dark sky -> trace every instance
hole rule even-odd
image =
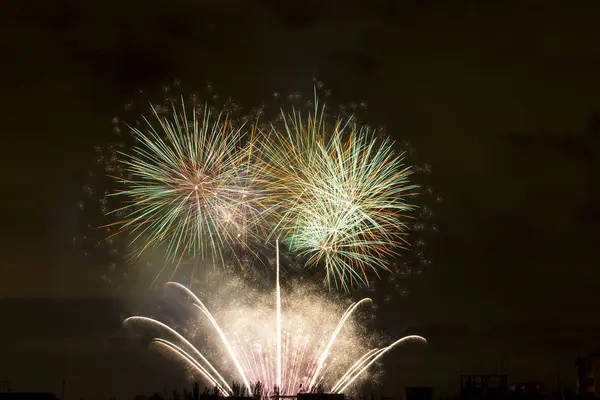
[[[600,347],[598,252],[600,209],[600,121],[600,63],[599,3],[573,1],[567,6],[551,1],[486,2],[485,6],[459,2],[373,0],[361,2],[279,1],[57,1],[4,1],[0,15],[2,142],[1,171],[4,187],[1,239],[5,250],[0,270],[0,306],[5,346],[10,346],[15,368],[3,359],[0,373],[26,389],[55,389],[62,376],[100,387],[108,379],[117,395],[160,389],[159,378],[166,373],[165,386],[179,379],[159,359],[139,350],[134,340],[120,340],[119,320],[129,309],[130,299],[99,299],[110,293],[94,270],[74,262],[68,250],[74,208],[95,146],[110,134],[110,120],[137,89],[152,90],[179,78],[187,88],[201,88],[210,79],[220,92],[252,107],[275,91],[310,93],[313,75],[321,78],[342,101],[366,100],[371,114],[387,126],[397,140],[408,140],[433,169],[433,184],[444,201],[435,214],[441,231],[437,236],[432,265],[410,289],[410,294],[380,308],[381,323],[393,332],[414,325],[436,340],[421,354],[390,359],[384,389],[394,392],[390,382],[401,377],[408,383],[435,385],[440,395],[456,390],[462,355],[463,369],[494,372],[504,357],[506,370],[515,379],[538,378],[554,384],[558,373],[571,385],[574,379],[573,360],[580,353]],[[82,383],[72,396],[95,394]],[[131,378],[105,371],[136,371]],[[72,318],[53,318],[71,312]]]

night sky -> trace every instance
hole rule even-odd
[[[61,379],[67,379],[67,398],[117,396],[121,399],[185,384],[184,374],[120,329],[120,322],[145,295],[117,295],[101,281],[98,271],[76,261],[69,250],[78,199],[94,154],[93,147],[111,135],[111,122],[138,89],[154,90],[178,78],[186,88],[201,89],[211,80],[218,92],[252,108],[276,91],[310,93],[315,75],[333,90],[335,101],[367,101],[370,116],[386,126],[397,141],[408,140],[432,170],[431,181],[442,201],[435,210],[439,230],[427,254],[433,262],[418,279],[411,280],[409,294],[379,306],[379,324],[391,334],[401,334],[407,328],[429,337],[428,348],[402,350],[386,359],[381,391],[392,395],[401,393],[403,385],[432,385],[437,397],[457,392],[460,372],[500,372],[501,363],[510,380],[538,379],[555,388],[558,378],[568,386],[575,386],[575,357],[600,348],[598,247],[600,212],[600,3],[571,1],[568,8],[552,1],[487,2],[488,6],[457,2],[380,0],[340,2],[300,1],[89,1],[61,0],[57,1],[4,1],[0,15],[2,146],[2,262],[0,270],[1,381],[10,381],[13,390],[49,390],[60,394]]]

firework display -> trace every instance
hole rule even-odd
[[[169,262],[177,269],[183,257],[213,260],[213,265],[224,265],[233,258],[241,262],[240,250],[257,253],[276,237],[307,267],[320,266],[325,272],[324,280],[328,286],[348,290],[357,283],[369,286],[370,272],[377,276],[380,272],[394,270],[388,259],[407,246],[407,215],[414,207],[407,201],[417,188],[408,181],[412,171],[404,162],[403,154],[394,152],[392,142],[350,117],[328,118],[315,92],[314,107],[304,114],[294,109],[288,114],[283,108],[277,123],[259,125],[254,122],[243,123],[204,105],[171,101],[170,107],[152,107],[152,116],[130,128],[134,143],[128,151],[120,151],[117,180],[122,188],[113,195],[123,204],[108,213],[120,218],[104,227],[113,230],[115,235],[127,232],[137,256],[147,249],[163,246]]]
[[[232,281],[223,285],[219,293],[226,293],[212,300],[217,311],[213,311],[186,287],[174,282],[167,283],[167,287],[184,295],[189,301],[198,316],[187,335],[156,319],[140,316],[131,317],[125,320],[125,326],[140,325],[153,330],[158,335],[151,342],[151,346],[185,363],[194,376],[202,377],[208,385],[213,386],[224,396],[234,395],[232,380],[241,382],[249,394],[255,392],[257,384],[262,385],[264,399],[274,395],[294,395],[299,392],[310,392],[319,387],[330,393],[347,392],[369,377],[369,370],[385,353],[406,342],[426,342],[424,338],[417,336],[406,336],[382,347],[376,346],[377,338],[362,327],[355,313],[371,301],[367,298],[353,303],[344,311],[340,304],[305,285],[295,286],[293,292],[282,296],[278,278],[274,294],[258,292]],[[200,332],[202,347],[194,345],[194,332]]]
[[[115,134],[129,133],[96,153],[101,171],[90,176],[105,187],[96,192],[91,184],[84,187],[87,201],[79,206],[83,212],[89,202],[98,206],[104,223],[94,231],[105,235],[101,246],[94,245],[93,252],[109,247],[111,270],[125,251],[129,251],[126,266],[164,264],[153,283],[167,267],[172,267],[171,281],[180,267],[192,267],[190,286],[202,283],[193,273],[199,263],[220,267],[204,270],[208,289],[199,296],[177,282],[167,282],[166,287],[186,301],[179,306],[193,312],[190,324],[179,324],[175,313],[164,320],[140,316],[129,317],[123,324],[143,326],[154,333],[150,346],[179,361],[223,396],[240,396],[240,392],[231,381],[239,381],[245,393],[264,398],[316,391],[341,393],[358,388],[363,381],[375,378],[377,361],[389,351],[407,341],[426,342],[421,336],[407,336],[382,346],[379,335],[368,330],[361,320],[362,309],[372,301],[372,277],[388,270],[393,276],[385,282],[396,287],[395,277],[412,272],[412,265],[399,265],[398,251],[409,248],[407,232],[425,230],[424,219],[410,220],[418,187],[410,182],[413,169],[382,132],[360,124],[356,118],[343,112],[333,117],[326,113],[315,88],[315,96],[306,109],[282,107],[274,122],[263,122],[263,109],[241,118],[228,100],[223,108],[167,95],[162,103],[155,103],[129,126],[115,122]],[[331,288],[347,291],[359,286],[371,291],[368,296],[345,307]],[[331,290],[324,294],[301,276],[315,272]],[[274,291],[259,287],[273,280],[256,272],[257,260],[268,267],[268,277],[275,271]],[[284,276],[290,284],[282,289],[280,278],[280,244],[283,248],[282,265],[296,273]],[[92,234],[88,233],[74,241],[87,257]],[[425,265],[421,242],[417,241],[416,251],[419,265]],[[216,289],[207,282],[217,276],[228,277]],[[148,257],[140,257],[152,248],[156,251]],[[420,215],[429,211],[423,206]]]
[[[257,198],[249,188],[249,170],[247,152],[253,144],[243,144],[242,128],[233,126],[227,115],[213,113],[208,107],[195,107],[188,111],[182,99],[180,106],[173,104],[170,118],[160,116],[154,109],[154,121],[146,120],[146,129],[132,128],[132,133],[138,142],[130,153],[122,154],[122,162],[128,177],[116,177],[125,189],[114,194],[124,198],[124,205],[114,212],[125,214],[125,218],[114,224],[133,235],[132,243],[142,241],[139,252],[149,247],[166,244],[166,252],[170,261],[177,265],[185,254],[204,258],[223,259],[223,250],[247,245],[248,234],[252,232]]]
[[[406,246],[407,213],[415,208],[406,201],[416,188],[408,179],[412,172],[410,167],[404,165],[403,155],[394,153],[393,143],[386,139],[379,140],[373,131],[356,123],[352,118],[328,121],[316,97],[314,109],[305,116],[294,110],[289,114],[282,111],[282,122],[271,127],[261,147],[264,186],[272,205],[268,210],[275,214],[272,233],[281,238],[291,251],[305,257],[307,266],[321,265],[326,271],[325,281],[329,285],[348,290],[352,284],[358,282],[369,285],[368,271],[388,270],[388,259],[400,247]]]

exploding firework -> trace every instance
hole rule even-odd
[[[187,107],[182,99],[180,106],[172,104],[170,117],[153,108],[153,119],[145,119],[145,128],[131,127],[136,143],[131,151],[121,154],[121,161],[125,174],[115,178],[123,185],[124,189],[114,194],[124,199],[124,205],[111,212],[125,214],[125,218],[111,225],[119,227],[119,232],[128,231],[132,236],[132,243],[138,245],[138,254],[150,247],[166,245],[167,260],[179,264],[185,255],[204,259],[223,260],[223,249],[247,249],[248,242],[258,227],[253,216],[260,201],[251,187],[249,155],[252,150],[252,139],[244,136],[241,128],[235,127],[227,115],[214,112],[206,106]]]
[[[395,154],[392,141],[378,138],[373,130],[359,124],[352,118],[338,118],[332,124],[327,121],[324,107],[320,107],[316,97],[313,110],[305,117],[295,110],[288,114],[282,111],[282,122],[276,126],[271,126],[261,147],[261,176],[255,180],[263,180],[271,202],[269,209],[274,227],[272,234],[281,238],[291,251],[306,259],[306,266],[322,265],[325,269],[327,285],[347,290],[355,283],[369,284],[368,270],[378,274],[380,270],[388,270],[388,258],[406,245],[407,215],[414,207],[407,202],[407,198],[414,193],[416,186],[409,183],[411,169],[404,164],[403,154]]]
[[[167,255],[165,265],[174,265],[173,274],[185,259],[192,264],[216,262],[225,266],[256,264],[256,257],[263,257],[268,229],[272,236],[281,238],[290,252],[301,260],[300,265],[324,267],[326,284],[347,290],[356,283],[370,285],[369,272],[395,271],[393,257],[401,247],[408,247],[406,214],[413,208],[406,200],[416,189],[408,180],[412,170],[405,165],[402,153],[395,153],[389,140],[379,140],[380,133],[359,124],[351,117],[330,120],[317,100],[305,117],[295,110],[290,113],[282,112],[276,123],[260,127],[265,135],[255,136],[260,111],[252,116],[229,118],[237,106],[225,106],[223,114],[192,97],[179,106],[171,96],[162,104],[154,104],[149,119],[139,119],[132,126],[115,125],[115,132],[130,131],[123,140],[109,146],[110,151],[100,152],[106,175],[111,175],[119,186],[116,191],[100,190],[96,206],[113,221],[86,235],[77,245],[84,246],[88,238],[104,233],[102,240],[94,242],[94,251],[102,251],[110,244],[113,256],[108,265],[115,266],[124,252],[137,257],[149,248],[162,247]],[[129,256],[127,262],[132,265],[140,263]]]
[[[177,283],[169,282],[167,286],[184,294],[200,317],[193,330],[201,333],[202,345],[194,346],[193,342],[173,327],[158,320],[140,316],[131,317],[125,320],[125,325],[142,324],[157,331],[160,335],[151,342],[152,346],[182,361],[223,395],[232,395],[234,391],[225,378],[239,379],[248,392],[254,392],[259,381],[268,392],[263,393],[265,397],[271,394],[294,395],[299,392],[313,390],[318,386],[332,393],[341,393],[355,386],[368,377],[367,372],[380,358],[395,347],[407,341],[426,342],[421,336],[407,336],[384,347],[373,347],[374,335],[366,333],[355,315],[359,308],[371,301],[367,298],[351,304],[345,311],[336,303],[302,285],[282,298],[278,276],[275,293],[265,294],[237,287],[232,290],[231,283],[218,291],[225,294],[214,301],[217,310],[213,313],[206,304],[185,287]],[[206,334],[208,328],[216,334],[213,339]]]

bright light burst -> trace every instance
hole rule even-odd
[[[184,255],[223,260],[223,249],[245,247],[254,229],[252,216],[257,200],[249,186],[249,154],[252,144],[252,138],[244,137],[241,128],[235,128],[227,115],[213,113],[208,107],[186,107],[182,99],[180,106],[172,105],[172,116],[163,117],[153,108],[153,120],[145,119],[146,129],[130,128],[137,142],[130,152],[120,154],[127,174],[116,179],[124,185],[124,190],[114,194],[126,198],[126,205],[112,212],[126,215],[125,219],[115,224],[134,235],[132,242],[141,243],[139,253],[150,247],[165,244],[169,260],[179,263]]]
[[[208,384],[215,387],[224,395],[233,395],[234,389],[228,383],[228,379],[238,380],[252,394],[258,381],[263,385],[265,397],[278,393],[282,395],[294,395],[299,392],[314,390],[318,386],[331,393],[340,393],[350,390],[369,377],[367,370],[380,358],[395,347],[408,341],[427,342],[421,336],[406,336],[384,347],[373,347],[375,336],[368,333],[356,317],[356,310],[370,302],[368,298],[353,303],[344,311],[337,302],[304,285],[294,286],[292,291],[281,297],[278,283],[274,294],[259,292],[240,285],[233,280],[219,288],[217,298],[211,300],[217,310],[211,312],[208,306],[184,286],[173,282],[167,283],[167,287],[178,291],[187,297],[199,317],[192,329],[200,338],[201,345],[194,346],[192,336],[179,333],[176,329],[155,319],[139,316],[131,317],[125,320],[125,325],[139,324],[155,329],[158,335],[152,342],[152,346],[185,363],[195,375],[202,377]]]
[[[406,247],[407,213],[414,208],[407,200],[416,187],[408,182],[412,169],[404,164],[403,154],[395,153],[391,140],[378,138],[376,132],[350,118],[329,121],[315,96],[315,108],[304,116],[296,110],[281,113],[282,123],[269,125],[258,139],[254,134],[256,126],[237,125],[225,115],[212,112],[206,107],[192,107],[189,112],[182,100],[180,107],[173,104],[171,116],[154,109],[152,121],[145,119],[146,128],[130,128],[137,144],[129,151],[120,155],[124,173],[117,179],[125,188],[114,195],[126,199],[126,204],[111,213],[126,216],[112,225],[119,225],[119,232],[130,231],[137,256],[150,247],[166,245],[167,262],[175,262],[175,270],[185,255],[224,263],[224,248],[236,259],[239,248],[257,255],[259,247],[266,245],[269,231],[304,261],[307,267],[323,266],[327,285],[348,290],[356,283],[369,285],[369,272],[376,274],[389,268],[388,262],[402,247]]]
[[[392,141],[378,139],[373,131],[356,123],[354,119],[339,118],[332,123],[327,123],[324,110],[316,98],[314,110],[305,117],[295,109],[290,113],[282,112],[282,123],[271,128],[261,146],[262,163],[261,178],[270,197],[272,218],[275,222],[273,234],[281,237],[291,250],[306,258],[307,267],[319,265],[325,267],[327,284],[347,290],[355,283],[369,284],[368,271],[388,270],[387,259],[407,243],[405,239],[407,214],[413,207],[406,200],[417,187],[409,183],[410,167],[404,165],[403,154],[395,154]]]

